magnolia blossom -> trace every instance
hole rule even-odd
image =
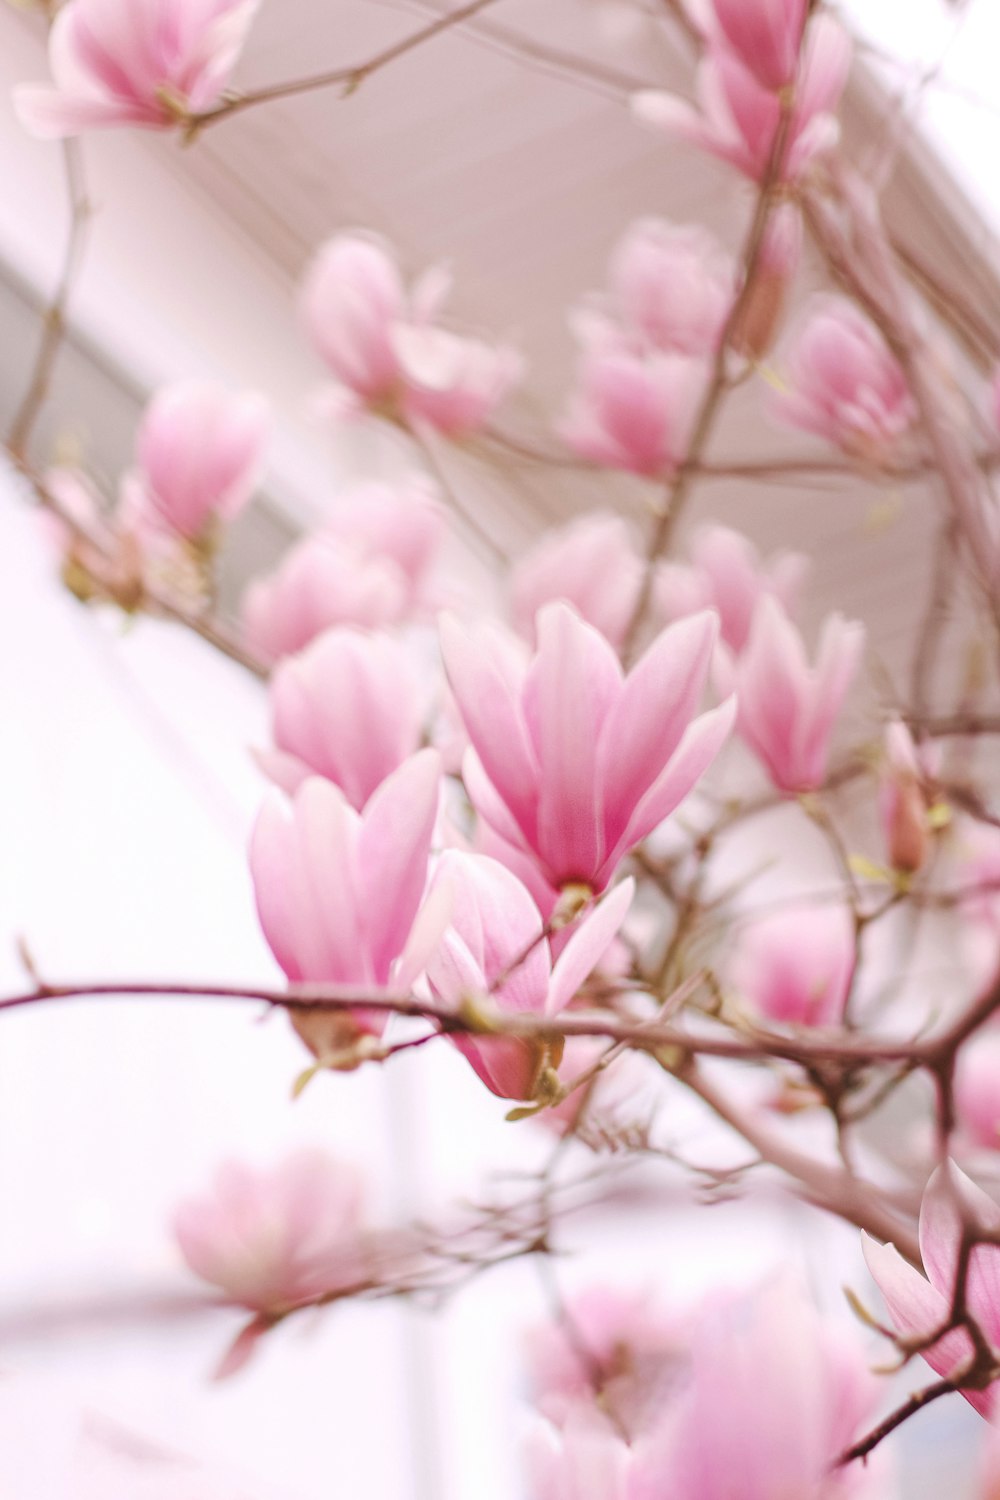
[[[752,542],[739,533],[721,525],[702,526],[694,533],[689,548],[691,564],[663,563],[656,574],[655,597],[659,610],[667,619],[677,619],[706,608],[714,608],[719,614],[721,639],[736,653],[744,650],[755,610],[762,597],[773,596],[789,615],[797,609],[799,595],[810,565],[804,554],[782,552],[764,563]]]
[[[439,267],[431,268],[408,292],[390,247],[370,235],[349,233],[336,236],[321,248],[310,267],[303,286],[301,304],[307,332],[339,383],[333,410],[344,417],[365,409],[414,424],[424,423],[447,436],[456,438],[482,427],[521,374],[522,360],[512,349],[465,337],[438,326],[436,321],[450,286],[450,277]]]
[[[510,577],[511,610],[516,628],[533,642],[536,612],[544,605],[559,598],[571,604],[585,621],[597,628],[616,648],[621,646],[634,611],[642,576],[642,565],[628,525],[621,517],[609,512],[591,512],[562,527],[546,531],[537,543],[516,562]]]
[[[866,634],[861,623],[845,621],[839,614],[830,615],[823,626],[815,667],[809,667],[801,637],[773,597],[765,596],[756,607],[746,648],[734,667],[733,679],[739,705],[738,732],[763,763],[776,787],[788,793],[816,789],[825,781],[831,739],[836,719],[857,670]]]
[[[919,1246],[926,1276],[912,1267],[892,1245],[880,1245],[865,1234],[862,1245],[869,1270],[879,1286],[897,1330],[903,1338],[917,1340],[948,1324],[954,1293],[959,1255],[965,1221],[995,1235],[1000,1229],[1000,1208],[951,1161],[935,1170],[925,1190],[919,1218]],[[1000,1244],[979,1244],[971,1250],[965,1284],[965,1306],[999,1361],[1000,1349]],[[937,1375],[951,1377],[973,1354],[973,1344],[966,1329],[953,1329],[920,1353]],[[1000,1382],[994,1382],[982,1390],[965,1390],[961,1393],[984,1417],[994,1415]]]
[[[936,768],[936,757],[932,750],[918,749],[904,723],[897,721],[887,726],[884,738],[884,757],[880,776],[878,810],[884,843],[891,868],[912,874],[923,867],[931,843],[928,816],[933,773]]]
[[[55,86],[24,85],[15,90],[15,106],[22,124],[39,137],[70,137],[90,128],[126,124],[149,128],[168,128],[184,117],[209,110],[222,97],[258,7],[259,0],[98,0],[68,0],[56,13],[49,37],[49,60]]]
[[[358,1172],[318,1151],[300,1151],[270,1170],[257,1170],[233,1161],[219,1168],[211,1195],[185,1201],[176,1212],[174,1228],[183,1256],[194,1273],[220,1289],[227,1300],[263,1313],[276,1313],[364,1279],[363,1190]]]
[[[843,906],[827,904],[808,906],[797,903],[782,913],[756,921],[741,934],[727,971],[736,992],[760,1015],[773,1022],[823,1026],[838,1024],[842,1019],[854,972],[856,953],[854,926],[850,913]]]
[[[303,653],[285,659],[274,672],[269,689],[275,750],[261,751],[256,758],[268,775],[291,794],[310,774],[319,774],[339,786],[354,809],[360,810],[378,786],[419,747],[422,724],[422,695],[411,663],[399,643],[385,635],[370,635],[345,626],[324,632]]]
[[[607,887],[624,855],[664,820],[708,769],[730,730],[735,710],[731,701],[697,717],[716,635],[716,618],[707,612],[666,628],[626,676],[610,643],[563,602],[545,605],[537,617],[538,648],[527,668],[512,654],[503,633],[489,627],[468,630],[450,616],[441,624],[445,667],[473,748],[465,760],[465,783],[476,809],[503,840],[531,855],[555,888],[579,882],[599,891]]]
[[[696,412],[707,377],[707,366],[703,361],[673,353],[631,351],[618,341],[596,342],[582,353],[577,389],[557,430],[572,451],[595,463],[649,477],[671,475],[685,457]]]
[[[1000,1031],[986,1030],[976,1034],[962,1046],[957,1055],[954,1082],[954,1098],[956,1113],[964,1135],[972,1144],[994,1151],[1000,1150]]]
[[[634,883],[627,879],[576,925],[554,964],[539,910],[521,882],[501,864],[485,856],[446,851],[434,875],[434,888],[445,892],[451,920],[441,944],[427,966],[427,979],[435,996],[457,1006],[466,998],[486,997],[502,1011],[551,1017],[566,1007],[604,955],[623,922],[633,895]],[[500,1097],[518,1100],[535,1099],[551,1058],[547,1046],[519,1038],[454,1036],[454,1042],[489,1089]]]
[[[126,479],[123,494],[123,522],[140,534],[161,532],[194,541],[209,539],[213,525],[233,518],[249,498],[259,478],[270,426],[268,405],[263,398],[252,394],[235,395],[213,382],[181,381],[160,391],[149,404],[139,429],[136,448],[137,466]]]
[[[339,788],[316,776],[302,782],[288,810],[276,791],[264,802],[251,839],[250,862],[262,932],[286,976],[294,983],[314,982],[370,990],[395,986],[405,992],[422,965],[427,937],[416,921],[427,881],[428,859],[439,799],[440,761],[435,750],[424,750],[413,756],[383,781],[359,815]],[[340,1039],[360,1029],[380,1033],[387,1015],[353,1008],[349,1018],[336,1012],[292,1013],[296,1028],[317,1055],[337,1050]]]
[[[613,251],[609,271],[610,307],[625,335],[640,347],[695,356],[710,355],[716,348],[733,296],[733,268],[731,259],[709,232],[697,224],[678,226],[659,218],[643,218],[633,223]],[[588,325],[585,320],[577,326],[586,335]]]
[[[712,48],[700,65],[697,80],[698,107],[659,91],[643,91],[633,97],[633,108],[640,119],[724,160],[754,180],[760,180],[769,168],[780,121],[781,107],[777,94],[758,80],[742,59],[726,48]],[[797,85],[781,175],[786,179],[796,179],[819,153],[835,145],[839,131],[834,115],[845,83],[850,61],[850,46],[843,29],[828,16],[822,15],[810,27]],[[730,0],[725,9],[733,27],[743,0]]]
[[[901,369],[876,328],[852,302],[841,298],[827,298],[818,303],[793,342],[784,371],[787,389],[773,399],[772,411],[785,424],[816,434],[855,456],[878,462],[891,456],[916,419],[916,406]]]
[[[715,24],[715,41],[724,44],[764,88],[777,92],[794,80],[807,14],[807,0],[709,0],[710,15]]]

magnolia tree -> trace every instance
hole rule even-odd
[[[305,1152],[277,1167],[231,1163],[175,1216],[176,1238],[193,1275],[246,1318],[219,1371],[266,1359],[271,1329],[347,1298],[438,1296],[517,1257],[548,1257],[568,1190],[595,1194],[633,1158],[687,1179],[694,1197],[783,1185],[818,1217],[843,1220],[861,1236],[871,1281],[852,1286],[855,1319],[829,1323],[791,1271],[681,1307],[618,1283],[552,1302],[550,1320],[524,1333],[533,1418],[525,1444],[525,1493],[537,1500],[816,1500],[892,1493],[889,1435],[931,1401],[963,1398],[989,1421],[1000,1379],[1000,1120],[1000,835],[980,747],[1000,732],[989,671],[956,683],[943,712],[931,705],[943,613],[958,610],[992,662],[1000,619],[996,586],[998,391],[986,362],[957,358],[961,310],[910,280],[884,225],[876,192],[839,148],[838,111],[852,53],[844,26],[816,0],[668,0],[659,21],[697,62],[694,103],[646,89],[629,104],[666,150],[718,156],[748,186],[744,242],[734,258],[701,226],[650,216],[623,227],[601,292],[569,313],[579,352],[576,381],[544,432],[515,432],[497,412],[526,371],[520,352],[452,322],[442,268],[407,277],[394,247],[356,227],[318,247],[299,291],[301,326],[330,371],[323,421],[388,426],[412,441],[412,474],[355,485],[226,619],[214,583],[228,525],[258,485],[269,432],[260,397],[191,379],[155,393],[136,432],[134,465],[107,495],[83,472],[49,467],[35,439],[71,283],[72,255],[7,449],[43,512],[55,566],[83,604],[177,621],[267,683],[272,739],[257,755],[267,781],[248,854],[261,930],[288,983],[271,988],[51,981],[36,954],[25,991],[0,1000],[0,1009],[119,996],[216,997],[284,1009],[304,1048],[296,1093],[318,1074],[386,1067],[401,1050],[455,1047],[502,1112],[550,1130],[551,1158],[521,1196],[434,1225],[372,1223],[351,1163]],[[795,622],[809,559],[760,556],[750,532],[681,526],[719,417],[736,387],[747,387],[773,427],[810,434],[827,448],[813,466],[852,484],[925,482],[941,509],[935,584],[912,643],[909,691],[882,694],[853,744],[842,710],[870,671],[863,625],[833,613],[810,644]],[[500,0],[476,0],[425,23],[367,62],[241,94],[231,87],[256,0],[68,0],[49,5],[51,80],[20,87],[15,106],[26,131],[71,142],[93,129],[153,129],[189,145],[228,116],[307,89],[348,89]],[[522,556],[495,560],[503,607],[494,617],[455,602],[443,544],[476,533],[475,500],[427,470],[449,445],[565,467],[640,477],[649,503],[644,527],[605,507],[545,534]],[[725,1126],[726,1161],[699,1169],[665,1145],[655,1104],[685,1093]],[[807,237],[837,288],[782,327]],[[792,872],[780,902],[731,853],[748,830]],[[923,933],[938,974],[930,994],[905,957]],[[988,1440],[980,1495],[997,1494],[1000,1441]],[[801,876],[798,852],[820,844],[824,869]],[[908,1397],[883,1374],[909,1367]]]

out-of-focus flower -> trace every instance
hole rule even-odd
[[[128,125],[164,129],[215,106],[225,90],[259,4],[259,0],[127,0],[69,0],[57,12],[49,38],[49,59],[54,85],[24,85],[15,90],[15,108],[24,127],[39,137],[66,137],[100,126]]]
[[[776,787],[790,793],[816,789],[824,782],[835,721],[855,675],[864,646],[865,632],[861,623],[845,621],[838,613],[827,618],[822,630],[815,668],[808,664],[801,636],[773,597],[765,596],[756,607],[747,644],[734,669],[734,685],[738,696],[738,732],[763,763]]]
[[[626,521],[610,512],[594,512],[576,519],[568,525],[547,531],[533,547],[519,559],[511,573],[510,594],[514,625],[525,637],[534,642],[536,613],[544,605],[560,598],[573,606],[584,620],[600,631],[616,648],[621,646],[634,610],[643,568]]]
[[[478,812],[506,842],[529,853],[555,888],[580,883],[600,892],[608,885],[625,854],[667,817],[708,769],[729,732],[735,710],[731,701],[697,716],[716,636],[716,617],[706,612],[663,630],[626,677],[611,644],[563,602],[546,605],[538,614],[538,646],[527,670],[512,656],[504,634],[486,627],[466,629],[450,616],[441,624],[445,668],[473,747],[465,762],[466,787]]]
[[[854,928],[850,914],[844,907],[825,904],[806,906],[797,903],[787,911],[755,922],[740,935],[727,974],[738,994],[749,1003],[755,1012],[773,1022],[821,1026],[836,1025],[842,1018],[853,975],[856,955]]]
[[[260,751],[256,759],[271,779],[292,794],[309,775],[319,774],[340,787],[353,807],[360,811],[377,787],[419,747],[422,723],[421,693],[412,665],[398,642],[387,636],[367,634],[346,626],[325,631],[303,652],[280,663],[271,680],[270,695],[275,750]]]
[[[746,646],[756,605],[764,596],[773,596],[790,616],[795,612],[802,585],[809,569],[808,559],[800,553],[780,553],[765,564],[753,544],[745,536],[724,526],[710,525],[697,529],[689,545],[690,564],[664,563],[658,570],[655,589],[656,604],[667,619],[678,619],[709,607],[719,612],[721,639],[737,654]]]
[[[699,68],[697,83],[698,107],[659,91],[643,91],[633,97],[633,108],[640,119],[726,161],[754,180],[760,180],[768,169],[780,123],[781,105],[775,92],[763,86],[735,55],[724,49],[711,49]],[[825,14],[810,27],[795,94],[781,177],[794,181],[819,153],[830,149],[837,141],[838,125],[834,115],[845,83],[850,61],[850,45],[843,29]]]
[[[807,0],[710,0],[711,14],[715,20],[719,38],[764,88],[777,92],[794,80],[807,16]]]
[[[410,424],[423,423],[454,439],[482,427],[522,373],[522,360],[511,348],[461,336],[436,323],[451,282],[442,268],[431,268],[408,292],[391,248],[371,236],[349,233],[336,236],[320,249],[307,274],[302,291],[302,314],[311,339],[339,382],[334,405],[341,416],[365,410]]]
[[[891,1244],[881,1245],[864,1234],[863,1247],[867,1265],[883,1296],[897,1330],[903,1338],[919,1340],[939,1328],[947,1326],[954,1296],[960,1246],[965,1222],[995,1235],[1000,1228],[1000,1208],[950,1160],[935,1171],[925,1190],[919,1219],[919,1246],[926,1276],[911,1266]],[[996,1357],[1000,1357],[1000,1245],[980,1243],[971,1250],[965,1282],[965,1305]],[[938,1375],[949,1377],[973,1356],[973,1343],[966,1329],[952,1329],[920,1354]],[[1000,1382],[994,1382],[982,1390],[963,1389],[962,1394],[983,1415],[989,1417],[995,1412]]]
[[[732,259],[703,227],[696,225],[677,226],[663,219],[643,218],[631,225],[612,253],[609,275],[611,309],[624,335],[639,347],[696,356],[714,353],[734,294]],[[586,312],[577,325],[586,340],[588,328]]]
[[[430,847],[439,801],[440,763],[437,753],[426,749],[407,760],[381,784],[359,815],[338,787],[317,776],[302,782],[289,809],[276,791],[264,802],[251,839],[250,862],[261,926],[272,952],[289,980],[368,989],[408,988],[415,976],[413,943],[422,942],[416,920],[425,888]],[[388,1017],[359,1006],[348,1013],[294,1011],[293,1025],[319,1057],[340,1050],[341,1041],[361,1030],[380,1033]]]
[[[231,520],[250,497],[259,477],[270,429],[269,410],[265,399],[253,394],[235,395],[216,383],[193,380],[180,382],[162,389],[149,404],[139,429],[136,450],[137,466],[125,480],[122,521],[141,536],[149,532],[181,537],[192,542],[210,542],[217,523]]]
[[[784,373],[787,389],[773,399],[772,408],[776,417],[787,425],[816,434],[858,458],[880,463],[891,457],[913,424],[917,410],[901,368],[876,328],[854,304],[843,298],[827,298],[813,311],[799,331],[791,347]]]
[[[434,874],[434,887],[449,892],[450,925],[426,972],[432,991],[443,1001],[458,1006],[464,999],[487,998],[502,1011],[551,1016],[565,1008],[602,958],[622,924],[633,895],[634,882],[625,880],[576,925],[554,964],[538,908],[524,886],[507,868],[486,856],[446,850]],[[458,1036],[451,1038],[489,1089],[500,1097],[525,1101],[537,1097],[545,1068],[550,1065],[550,1049],[543,1044],[518,1038]]]
[[[751,285],[732,327],[729,342],[733,348],[749,360],[760,361],[770,350],[782,319],[789,293],[799,267],[802,247],[802,224],[800,212],[794,204],[784,203],[771,213],[765,229]]]
[[[703,361],[672,353],[630,351],[619,342],[596,343],[583,351],[578,376],[578,387],[557,430],[572,451],[597,464],[650,477],[670,475],[684,459],[697,406],[707,378],[707,366]]]
[[[915,873],[923,866],[929,849],[931,835],[928,814],[933,798],[933,771],[936,767],[934,754],[923,748],[918,752],[908,728],[897,720],[887,727],[884,738],[884,756],[880,778],[878,809],[884,843],[891,868],[906,873]]]
[[[365,1253],[362,1213],[363,1191],[358,1172],[318,1151],[302,1150],[269,1170],[258,1170],[234,1161],[219,1168],[211,1195],[184,1201],[175,1213],[174,1228],[183,1256],[195,1274],[220,1289],[228,1301],[265,1313],[275,1314],[363,1280]]]
[[[954,1096],[956,1113],[964,1135],[976,1145],[995,1151],[1000,1150],[1000,1031],[986,1030],[978,1033],[964,1043],[957,1055],[954,1084]]]

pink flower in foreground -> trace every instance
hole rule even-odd
[[[760,180],[768,169],[780,120],[780,106],[777,94],[761,85],[744,64],[726,50],[711,50],[700,66],[697,81],[698,107],[659,91],[643,91],[633,97],[633,108],[640,119],[728,162],[753,180]],[[796,92],[782,175],[786,179],[798,178],[813,159],[836,144],[838,130],[834,112],[846,81],[850,58],[850,45],[844,32],[830,17],[823,15],[811,26]]]
[[[516,562],[509,581],[513,622],[521,634],[534,642],[536,613],[544,605],[560,598],[573,606],[584,620],[600,631],[616,648],[620,647],[633,613],[642,576],[642,565],[626,521],[610,512],[593,512],[558,528],[546,531],[535,545]]]
[[[402,647],[389,636],[368,634],[342,626],[322,633],[305,651],[280,663],[271,680],[270,699],[275,749],[258,753],[257,759],[263,770],[290,794],[309,776],[316,773],[339,786],[355,810],[360,810],[378,786],[419,747],[422,724],[421,694],[414,670]]]
[[[773,596],[790,615],[796,610],[799,594],[810,564],[801,553],[780,553],[765,564],[753,544],[739,533],[719,524],[700,527],[693,535],[689,548],[691,564],[665,563],[658,569],[655,598],[663,616],[675,620],[709,607],[719,612],[721,639],[737,654],[745,648],[756,606],[764,596]]]
[[[771,410],[785,424],[818,435],[852,455],[878,462],[891,456],[916,419],[916,407],[899,364],[877,330],[854,304],[842,298],[828,298],[821,302],[798,333],[789,353],[784,374],[787,390],[774,398]]]
[[[539,910],[521,882],[504,866],[484,856],[446,850],[434,875],[434,887],[449,892],[450,923],[435,957],[427,965],[427,979],[436,997],[457,1007],[464,998],[487,998],[502,1011],[552,1017],[565,1008],[602,958],[622,924],[633,895],[634,883],[627,879],[576,924],[554,964]],[[451,1038],[489,1089],[500,1097],[526,1101],[536,1097],[551,1050],[539,1043],[515,1038],[463,1037]]]
[[[790,793],[816,789],[825,781],[831,739],[837,717],[857,669],[864,646],[865,632],[861,623],[845,621],[839,614],[830,615],[823,626],[815,667],[809,667],[801,637],[773,597],[764,596],[755,612],[748,642],[733,671],[739,708],[738,732],[763,763],[776,787]]]
[[[381,784],[359,815],[337,787],[317,776],[303,782],[288,809],[276,791],[264,803],[255,826],[250,849],[250,863],[261,927],[278,963],[292,983],[318,983],[363,989],[388,989],[394,984],[405,992],[413,978],[414,946],[422,941],[415,923],[426,885],[429,853],[439,800],[440,762],[436,751],[425,750],[410,758]],[[310,1014],[300,1011],[291,1014],[295,1027],[318,1055],[334,1049],[345,1032],[345,1016],[332,1012]],[[382,1032],[386,1013],[366,1011],[353,1009],[347,1031]]]
[[[948,1324],[964,1221],[994,1234],[1000,1231],[1000,1208],[951,1161],[934,1172],[925,1190],[919,1219],[919,1246],[926,1276],[914,1269],[891,1244],[880,1245],[865,1233],[862,1241],[866,1263],[883,1296],[898,1332],[905,1339],[919,1339]],[[965,1287],[965,1306],[1000,1361],[1000,1245],[980,1244],[971,1251]],[[938,1375],[951,1377],[972,1354],[972,1340],[963,1328],[949,1332],[920,1354]],[[965,1390],[961,1393],[982,1415],[990,1417],[996,1409],[999,1381],[982,1390]]]
[[[613,251],[609,271],[611,305],[626,336],[631,335],[645,348],[696,356],[714,353],[733,297],[733,266],[730,258],[710,233],[698,225],[678,226],[658,218],[643,218],[632,224]]]
[[[538,612],[538,648],[526,669],[511,653],[505,635],[488,627],[469,630],[448,616],[441,625],[445,668],[473,747],[465,761],[466,786],[478,813],[510,844],[531,854],[553,887],[582,883],[600,892],[609,884],[621,860],[674,810],[710,766],[730,730],[735,710],[731,701],[697,716],[716,637],[716,618],[707,612],[664,629],[626,677],[611,645],[568,606],[557,601]]]
[[[557,431],[572,450],[593,463],[650,477],[668,475],[678,467],[686,453],[695,414],[708,374],[704,361],[672,353],[638,353],[614,342],[594,344],[582,354],[577,389],[571,397],[569,408]]]
[[[748,1002],[755,1012],[773,1022],[821,1026],[837,1025],[842,1019],[855,967],[855,938],[853,921],[845,907],[829,904],[806,906],[796,903],[780,914],[756,921],[740,934],[727,975],[741,998]]]
[[[213,382],[182,381],[162,389],[149,404],[139,429],[136,449],[137,467],[126,480],[126,521],[140,531],[166,532],[193,541],[206,539],[217,522],[231,520],[249,498],[259,477],[270,428],[268,405],[263,398],[252,394],[235,395]]]
[[[219,1168],[211,1195],[185,1201],[176,1212],[174,1228],[182,1252],[193,1273],[220,1289],[227,1300],[263,1313],[277,1313],[363,1279],[365,1262],[362,1214],[362,1185],[358,1172],[318,1151],[300,1151],[270,1170],[257,1170],[233,1161]]]
[[[70,137],[90,128],[125,124],[149,128],[168,128],[186,115],[207,111],[221,98],[257,10],[259,0],[127,0],[68,0],[55,17],[49,37],[49,57],[54,86],[24,85],[15,90],[15,108],[24,127],[38,137]]]
[[[721,40],[764,88],[777,91],[794,80],[807,14],[807,0],[709,0]]]
[[[957,1116],[965,1136],[976,1145],[994,1151],[1000,1151],[1000,1031],[986,1030],[977,1033],[963,1045],[957,1056],[954,1085],[954,1097]]]

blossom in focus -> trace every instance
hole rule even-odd
[[[580,883],[598,892],[608,885],[623,857],[671,813],[708,769],[728,735],[735,712],[731,700],[699,716],[698,711],[716,638],[716,618],[708,612],[680,621],[661,632],[626,677],[609,642],[564,602],[544,606],[537,618],[538,647],[527,665],[512,652],[506,635],[492,627],[465,628],[452,616],[441,622],[444,665],[472,745],[464,764],[466,787],[477,811],[507,843],[530,854],[554,888]]]
[[[668,562],[660,565],[656,576],[655,597],[660,613],[668,619],[677,619],[706,608],[714,608],[719,614],[721,639],[737,654],[746,646],[755,609],[763,597],[772,595],[789,615],[794,614],[809,565],[807,557],[796,553],[781,553],[764,563],[753,544],[740,533],[720,525],[706,525],[695,531],[689,546],[690,564]]]
[[[602,633],[617,649],[622,643],[635,607],[642,576],[642,565],[627,524],[621,517],[609,512],[594,512],[578,518],[564,526],[546,531],[536,544],[517,561],[510,575],[511,612],[516,629],[529,640],[534,641],[536,612],[544,605],[560,598],[572,605],[583,619]]]
[[[719,40],[729,49],[764,88],[777,92],[794,80],[807,14],[807,0],[710,0],[710,13],[715,22]]]
[[[609,269],[610,308],[627,340],[636,347],[696,356],[714,353],[733,297],[733,269],[730,257],[709,232],[699,225],[678,226],[659,218],[641,218],[631,225],[613,251]],[[586,338],[586,314],[578,326]]]
[[[826,903],[809,906],[796,903],[786,911],[755,921],[741,933],[727,971],[731,985],[756,1014],[776,1023],[829,1026],[839,1024],[850,991],[856,956],[854,925],[850,914],[844,906]]]
[[[317,1151],[301,1150],[270,1170],[257,1170],[234,1161],[219,1168],[211,1194],[182,1202],[175,1215],[174,1230],[185,1260],[194,1273],[220,1290],[227,1300],[263,1313],[276,1313],[363,1280],[365,1262],[361,1180],[356,1170]]]
[[[235,395],[213,382],[182,381],[162,389],[148,405],[137,435],[136,468],[126,477],[122,521],[140,535],[160,532],[194,541],[209,539],[215,523],[231,520],[250,497],[259,477],[270,428],[268,404],[255,394]]]
[[[435,871],[434,887],[448,893],[449,926],[425,973],[435,996],[457,1007],[463,1000],[487,997],[501,1012],[554,1016],[565,1008],[602,958],[623,923],[635,886],[627,879],[577,922],[554,964],[539,910],[525,887],[507,868],[485,856],[446,850]],[[504,1099],[535,1099],[551,1054],[545,1044],[517,1038],[455,1035],[452,1039],[490,1090]]]
[[[954,1099],[957,1118],[965,1137],[975,1145],[991,1150],[1000,1150],[1000,1031],[982,1030],[965,1042],[957,1054],[954,1083]]]
[[[891,868],[913,874],[924,865],[930,845],[929,809],[932,799],[934,757],[925,747],[917,748],[908,729],[901,721],[895,721],[887,727],[884,738],[884,755],[879,784],[878,810],[884,843]]]
[[[333,409],[344,417],[365,410],[409,423],[425,423],[446,436],[456,438],[482,427],[522,373],[522,359],[511,349],[460,335],[440,326],[437,320],[451,281],[440,267],[431,268],[408,291],[391,248],[373,236],[347,232],[328,241],[316,255],[303,284],[301,305],[306,331],[338,382]]]
[[[762,762],[777,789],[791,793],[816,789],[824,783],[834,725],[856,672],[864,648],[865,632],[862,624],[845,620],[838,614],[830,615],[823,626],[815,666],[809,666],[801,636],[774,598],[766,595],[756,607],[747,645],[733,668],[733,682],[738,696],[738,732]]]
[[[290,794],[311,774],[321,775],[341,788],[353,808],[360,811],[377,787],[419,747],[422,725],[422,696],[414,669],[400,644],[387,635],[369,634],[347,627],[335,627],[323,633],[304,651],[280,662],[270,682],[270,701],[275,749],[258,753],[257,760],[267,774]]]
[[[593,463],[650,477],[672,474],[685,458],[697,407],[707,379],[707,366],[704,361],[673,353],[631,351],[618,341],[598,341],[582,351],[577,387],[557,431],[572,451]]]
[[[800,329],[790,348],[784,373],[786,389],[773,399],[772,410],[781,423],[818,435],[853,456],[877,462],[889,458],[915,422],[916,408],[902,370],[875,327],[851,301],[832,296],[821,301]]]
[[[94,127],[125,125],[168,129],[187,116],[210,110],[222,97],[253,20],[260,0],[127,0],[70,0],[57,11],[49,36],[49,60],[54,85],[22,85],[14,91],[15,108],[23,125],[34,135],[46,138],[72,136]]]
[[[425,890],[431,841],[437,814],[440,784],[440,760],[435,750],[419,751],[383,781],[359,814],[338,787],[317,776],[302,782],[288,809],[279,793],[273,792],[263,804],[251,840],[250,863],[261,927],[277,961],[290,981],[372,989],[408,988],[414,976],[415,948],[422,940],[416,919]],[[338,1040],[359,1030],[381,1033],[387,1014],[357,1007],[349,1013],[292,1011],[294,1026],[317,1055],[338,1050]]]
[[[919,1244],[925,1275],[910,1265],[891,1244],[881,1245],[866,1234],[862,1236],[866,1263],[881,1292],[899,1335],[906,1339],[918,1340],[949,1323],[964,1221],[995,1235],[1000,1229],[1000,1207],[951,1161],[936,1169],[924,1191],[919,1220]],[[965,1284],[965,1305],[998,1360],[1000,1350],[1000,1244],[979,1244],[971,1250]],[[973,1355],[973,1345],[967,1330],[953,1329],[920,1354],[939,1376],[949,1377]],[[996,1410],[998,1381],[981,1390],[963,1389],[962,1394],[983,1416],[990,1417]]]
[[[641,120],[726,161],[755,181],[763,178],[769,168],[782,112],[776,92],[762,85],[737,57],[724,48],[710,49],[699,68],[697,80],[697,106],[660,91],[642,91],[633,97],[633,110]],[[835,112],[847,77],[851,48],[845,32],[830,16],[821,15],[810,28],[797,85],[781,175],[784,180],[796,180],[816,156],[835,145],[839,134]]]

